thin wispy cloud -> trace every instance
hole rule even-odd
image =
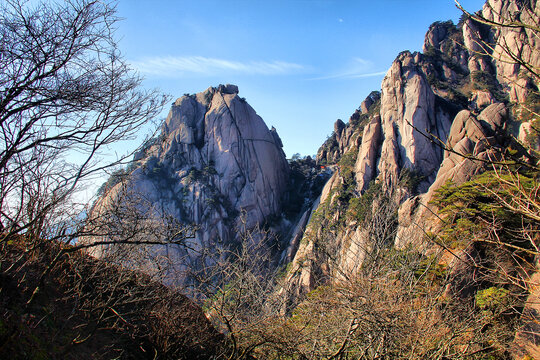
[[[354,58],[349,64],[339,71],[326,75],[309,79],[312,80],[343,79],[363,78],[381,76],[386,74],[386,71],[376,71],[372,62],[368,60],[360,58]]]
[[[190,56],[178,57],[168,56],[166,57],[157,57],[147,58],[140,61],[131,61],[131,65],[137,70],[145,74],[157,76],[178,77],[193,75],[206,76],[229,74],[258,75],[283,75],[297,73],[306,70],[305,66],[299,64],[281,61],[252,61],[244,62],[198,56]]]

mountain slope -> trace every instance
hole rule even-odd
[[[272,216],[280,216],[282,202],[287,186],[289,167],[282,149],[281,141],[274,128],[270,131],[263,121],[238,93],[238,87],[231,85],[221,85],[195,95],[187,95],[175,101],[158,137],[150,141],[134,157],[134,163],[123,177],[106,186],[103,196],[95,206],[91,216],[96,223],[119,204],[132,203],[142,217],[157,220],[172,219],[172,227],[195,226],[194,238],[185,240],[182,244],[155,245],[148,251],[153,254],[144,261],[149,269],[155,269],[160,258],[164,258],[168,266],[167,282],[183,284],[187,272],[202,270],[222,255],[212,255],[212,250],[226,249],[239,243],[238,233],[243,229],[252,229],[262,224]],[[93,255],[104,256],[105,246],[92,249]],[[93,236],[86,241],[99,241],[109,236],[112,231],[103,237]],[[167,241],[162,233],[159,240]]]
[[[207,359],[223,356],[228,350],[224,336],[216,331],[205,316],[201,309],[185,296],[151,279],[148,275],[94,259],[78,251],[70,252],[71,248],[62,244],[47,243],[32,252],[25,252],[25,247],[30,246],[23,237],[15,236],[2,244],[2,251],[6,256],[1,265],[2,272],[0,284],[0,358],[7,359]],[[43,278],[52,261],[63,248],[66,252],[57,259],[55,267]],[[33,291],[39,284],[40,290],[36,297],[32,295]]]
[[[165,259],[169,266],[165,281],[191,283],[186,273],[197,273],[208,282],[210,265],[231,264],[239,270],[216,289],[218,306],[231,338],[262,358],[286,356],[293,358],[485,358],[538,357],[538,260],[539,202],[538,137],[539,79],[526,65],[536,66],[540,51],[539,32],[525,26],[496,27],[490,20],[538,22],[539,7],[535,1],[488,0],[479,18],[465,16],[456,26],[451,21],[434,23],[427,32],[422,53],[405,51],[398,55],[381,84],[381,91],[371,93],[346,123],[338,119],[333,133],[318,151],[316,166],[311,159],[286,164],[276,132],[270,131],[237,94],[236,86],[222,86],[176,100],[161,135],[135,156],[135,167],[129,170],[123,182],[110,187],[92,212],[96,219],[119,203],[135,204],[130,211],[159,222],[170,217],[180,225],[197,224],[195,239],[180,244],[154,247],[144,254],[151,273],[160,271],[155,259]],[[245,234],[272,254],[270,264],[251,264],[259,258],[241,243]],[[521,54],[526,62],[508,65],[507,52]],[[265,316],[249,317],[258,308]],[[168,234],[146,233],[168,240]],[[283,312],[285,318],[276,317],[273,309]],[[133,257],[121,263],[135,265]],[[281,277],[272,276],[279,265]],[[270,281],[258,287],[257,279]]]
[[[422,53],[400,53],[383,79],[380,98],[373,101],[371,94],[346,125],[338,119],[333,134],[318,152],[318,163],[334,164],[335,172],[323,190],[318,207],[314,210],[280,291],[281,295],[289,298],[287,312],[298,313],[296,306],[308,308],[327,298],[323,289],[333,289],[336,302],[350,290],[369,293],[369,289],[357,290],[358,281],[377,284],[382,276],[387,278],[396,297],[407,298],[423,276],[430,276],[433,282],[442,284],[438,295],[448,307],[434,311],[454,331],[467,323],[452,323],[449,311],[460,303],[469,308],[460,310],[472,324],[485,321],[486,328],[500,326],[499,335],[486,349],[503,358],[509,354],[538,356],[537,308],[539,303],[534,277],[537,267],[538,222],[534,221],[538,202],[538,133],[530,125],[538,119],[531,109],[537,109],[539,80],[525,65],[536,67],[540,52],[537,32],[521,27],[496,28],[465,17],[457,26],[449,22],[435,22],[427,32]],[[510,20],[538,23],[539,8],[536,2],[501,1],[489,0],[481,13],[484,19],[500,21]],[[487,318],[483,298],[499,290],[497,301],[512,305],[502,311],[506,318],[503,322],[498,312]],[[394,277],[405,276],[408,270],[418,277],[407,290],[400,288],[403,283],[391,284]],[[522,54],[525,64],[509,64],[509,53]],[[401,263],[404,255],[416,258],[398,270],[391,267],[393,262]],[[427,293],[416,301],[428,300]],[[395,306],[408,306],[405,300]],[[427,261],[431,266],[421,271]]]
[[[311,290],[319,281],[316,277],[337,277],[331,272],[359,266],[371,246],[361,218],[353,218],[354,199],[359,198],[374,184],[378,184],[380,193],[391,198],[399,207],[399,218],[391,237],[393,242],[402,247],[413,242],[420,247],[425,231],[430,231],[429,227],[419,226],[419,222],[434,224],[437,220],[427,216],[425,207],[430,201],[435,190],[449,180],[462,183],[485,169],[484,164],[461,157],[456,153],[471,154],[481,159],[489,160],[489,150],[484,141],[499,141],[498,146],[507,146],[502,137],[494,138],[496,134],[503,134],[510,125],[508,103],[500,103],[509,92],[514,101],[518,100],[516,85],[510,79],[517,79],[520,69],[514,65],[511,74],[503,61],[494,60],[489,54],[481,56],[478,44],[494,42],[493,37],[506,41],[515,34],[508,31],[491,32],[487,27],[469,19],[455,27],[450,21],[432,24],[426,35],[423,54],[405,51],[398,56],[383,80],[379,102],[371,112],[364,111],[358,126],[359,115],[355,112],[346,126],[338,119],[333,135],[319,151],[318,161],[337,163],[337,170],[323,191],[319,212],[328,212],[331,220],[308,224],[308,232],[326,236],[338,224],[344,225],[330,239],[331,245],[325,239],[323,253],[327,248],[340,249],[335,254],[326,254],[332,258],[331,263],[322,264],[316,250],[307,251],[306,247],[314,247],[308,235],[295,260],[296,268],[291,271],[289,285],[296,282],[297,294]],[[509,2],[489,2],[484,9],[485,16],[492,19],[498,11],[507,14],[518,9]],[[536,43],[532,41],[532,59],[540,53]],[[520,88],[520,98],[526,98],[527,88]],[[298,284],[311,284],[298,291]],[[371,94],[363,103],[373,103]],[[499,83],[496,78],[503,78],[507,80]]]

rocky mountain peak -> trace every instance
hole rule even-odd
[[[225,84],[227,85],[220,85],[217,87],[217,91],[223,94],[237,94],[239,93],[238,86],[229,84]]]
[[[346,127],[345,123],[340,119],[338,119],[334,124],[334,131],[337,137],[341,137],[343,131]]]
[[[442,47],[442,43],[448,38],[449,34],[453,31],[455,27],[452,21],[445,21],[443,22],[436,22],[431,25],[425,36],[425,39],[422,52],[426,53],[430,48],[434,48],[443,51]]]
[[[194,271],[201,264],[199,250],[227,247],[238,240],[237,228],[251,229],[263,223],[270,216],[280,215],[282,198],[287,186],[289,167],[282,149],[282,143],[274,127],[271,131],[250,105],[238,96],[238,87],[234,85],[218,85],[198,94],[182,96],[174,102],[158,137],[151,139],[143,149],[135,155],[132,169],[124,183],[113,186],[99,202],[95,208],[96,216],[102,208],[121,201],[125,192],[140,194],[150,206],[140,210],[151,218],[173,218],[181,223],[198,225],[195,238],[189,248],[178,246],[158,247],[152,251],[158,254],[167,253],[167,258],[172,259],[177,269]],[[182,278],[174,278],[173,282],[182,282]]]
[[[492,29],[471,19],[465,19],[456,26],[451,21],[437,22],[431,25],[426,34],[422,53],[405,51],[398,55],[382,81],[380,95],[368,96],[346,124],[341,121],[335,122],[334,131],[317,153],[317,162],[335,164],[335,171],[323,190],[320,201],[292,263],[285,292],[294,299],[329,279],[339,280],[344,273],[352,276],[362,264],[367,253],[376,248],[381,234],[370,234],[370,225],[365,222],[366,213],[379,212],[380,202],[372,200],[375,192],[382,199],[392,199],[397,218],[384,218],[386,222],[394,224],[394,231],[384,241],[398,247],[414,244],[420,248],[426,231],[435,230],[439,220],[429,216],[436,211],[428,207],[434,193],[450,179],[459,185],[486,170],[482,164],[455,153],[471,154],[482,159],[494,158],[490,148],[508,146],[507,133],[511,119],[508,103],[524,101],[537,84],[518,66],[495,56],[503,50],[498,44],[507,44],[514,53],[525,54],[526,61],[540,65],[540,42],[532,40],[533,34],[522,29]],[[539,3],[488,0],[482,14],[489,19],[522,19],[539,15]],[[520,128],[527,129],[528,123],[523,123]],[[522,11],[525,6],[536,10]]]
[[[348,123],[344,123],[340,118],[334,124],[334,131],[319,149],[317,155],[317,164],[334,164],[338,162],[343,155],[352,148],[360,145],[361,137],[366,120],[374,113],[378,112],[378,107],[380,104],[381,95],[379,91],[372,91],[362,102],[360,106],[350,117]]]
[[[360,106],[361,114],[367,114],[372,106],[377,103],[380,99],[380,95],[381,95],[379,91],[372,91],[362,102]]]

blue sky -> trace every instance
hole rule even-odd
[[[120,49],[129,62],[146,78],[144,85],[151,88],[158,88],[176,98],[186,93],[196,93],[221,83],[238,84],[241,94],[265,121],[268,126],[275,126],[282,139],[287,157],[297,152],[306,155],[314,154],[333,129],[333,124],[338,117],[346,121],[367,95],[373,90],[378,90],[385,73],[399,52],[404,50],[421,51],[425,33],[433,21],[452,19],[456,24],[460,14],[452,0],[381,0],[377,1],[319,0],[189,0],[118,0],[118,15],[124,19],[119,23],[117,32]],[[484,0],[464,0],[460,3],[471,12],[481,9]],[[169,109],[164,109],[164,118]]]

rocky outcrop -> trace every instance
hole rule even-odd
[[[428,134],[434,135],[445,142],[450,125],[450,115],[444,109],[437,106],[434,93],[424,74],[418,65],[420,55],[403,52],[395,61],[382,82],[381,123],[384,140],[382,144],[380,161],[378,167],[379,179],[389,188],[398,184],[401,169],[407,168],[419,174],[423,179],[420,185],[420,191],[424,190],[434,181],[438,167],[442,159],[442,149],[430,141]]]
[[[505,105],[500,102],[489,106],[477,116],[466,110],[461,111],[454,120],[445,146],[448,150],[444,151],[444,159],[441,164],[436,179],[426,192],[418,196],[406,200],[401,206],[398,214],[399,224],[396,235],[396,247],[403,247],[409,244],[414,244],[421,247],[425,233],[436,233],[441,224],[439,219],[436,215],[436,210],[430,203],[436,190],[450,181],[456,184],[462,184],[486,169],[486,163],[481,160],[495,159],[495,155],[491,146],[499,142],[498,136],[505,133],[508,117],[508,111]]]
[[[431,25],[426,33],[422,52],[426,53],[433,49],[435,49],[441,52],[446,52],[449,45],[448,42],[452,34],[456,33],[456,28],[452,21],[446,21],[442,22],[436,22]]]
[[[361,114],[368,114],[373,105],[375,105],[379,102],[381,95],[381,93],[377,91],[372,91],[361,104],[360,107]]]
[[[334,131],[325,142],[318,150],[316,160],[319,165],[335,164],[340,160],[341,156],[350,150],[358,147],[362,140],[363,127],[368,119],[372,114],[377,113],[380,105],[380,91],[372,91],[361,104],[361,105],[351,116],[348,123],[345,124],[340,118],[334,123]]]
[[[245,101],[238,96],[238,87],[231,85],[222,85],[194,95],[184,96],[175,101],[158,137],[135,155],[135,168],[123,183],[116,185],[106,193],[94,208],[94,216],[99,217],[100,209],[110,208],[110,204],[122,202],[126,194],[138,194],[149,206],[141,210],[146,217],[158,220],[172,217],[180,224],[195,224],[197,228],[194,239],[189,239],[189,246],[175,245],[155,247],[151,252],[159,256],[166,254],[167,259],[172,259],[176,268],[195,268],[204,264],[201,254],[231,245],[239,240],[236,229],[240,227],[251,229],[264,222],[270,215],[280,215],[282,197],[288,181],[288,165],[275,129],[269,130],[263,121]],[[182,282],[182,279],[171,279],[175,282]]]
[[[518,138],[520,142],[538,151],[540,150],[540,135],[537,129],[533,123],[535,121],[527,121],[520,124]]]
[[[532,40],[525,30],[499,30],[492,33],[487,25],[468,19],[456,27],[451,21],[434,23],[427,32],[424,45],[424,54],[405,52],[399,54],[382,82],[380,98],[374,101],[369,96],[346,125],[339,121],[335,126],[334,133],[318,152],[317,161],[336,164],[336,172],[324,188],[319,206],[309,223],[288,275],[286,292],[292,297],[298,297],[327,280],[336,281],[354,273],[365,260],[366,254],[376,248],[374,237],[364,220],[367,206],[361,201],[366,196],[372,197],[371,216],[378,215],[383,211],[397,211],[392,243],[399,248],[413,243],[420,250],[430,246],[425,243],[425,232],[436,231],[438,222],[429,203],[435,191],[450,180],[459,185],[485,170],[484,160],[496,158],[492,147],[506,148],[509,144],[506,134],[512,116],[504,103],[506,94],[513,91],[510,101],[522,101],[527,94],[519,92],[516,87],[523,75],[523,69],[511,68],[491,58],[488,45],[513,38],[516,43],[515,50],[527,53],[526,58],[535,64],[536,51],[538,39]],[[520,18],[534,16],[528,12],[518,14],[516,2],[489,0],[482,13],[490,19],[501,20],[489,12]],[[521,125],[520,138],[525,139],[530,128],[528,122]],[[393,208],[382,200],[385,196],[396,204]],[[528,44],[524,47],[517,39],[515,31]],[[514,76],[516,83],[500,80]],[[355,157],[353,167],[348,162],[350,157]],[[347,133],[354,128],[353,137]]]
[[[493,104],[497,101],[492,94],[488,91],[482,91],[476,90],[478,91],[473,91],[470,100],[471,108],[478,110],[482,109],[489,105]]]
[[[494,46],[491,54],[495,59],[497,70],[497,77],[499,82],[507,86],[510,100],[514,102],[525,102],[529,93],[530,83],[534,83],[538,87],[538,77],[531,77],[525,68],[514,60],[519,59],[530,65],[532,69],[538,69],[540,65],[540,40],[534,28],[540,21],[540,2],[534,1],[516,1],[488,0],[483,8],[482,13],[485,18],[498,24],[507,24],[512,22],[533,25],[533,28],[509,26],[496,26],[493,30]]]
[[[359,132],[347,124],[346,124],[339,118],[334,124],[334,131],[319,150],[316,159],[317,163],[322,165],[335,164],[341,157],[351,146],[355,146],[359,140]]]
[[[364,129],[362,138],[363,140],[356,160],[355,169],[357,188],[360,192],[364,192],[371,181],[375,178],[377,174],[376,170],[377,166],[378,155],[380,154],[380,147],[382,142],[381,133],[381,121],[380,116],[375,116]]]

